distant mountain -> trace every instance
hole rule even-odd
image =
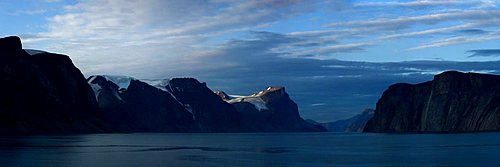
[[[164,88],[169,92],[170,92],[186,107],[193,113],[196,125],[203,132],[246,132],[241,126],[241,116],[231,105],[223,101],[222,99],[206,86],[206,83],[201,83],[197,80],[193,78],[173,78]]]
[[[374,114],[374,110],[372,109],[366,109],[361,113],[350,118],[342,120],[340,120],[332,122],[325,123],[321,123],[321,125],[325,127],[328,131],[333,132],[362,132],[364,127],[368,120],[372,118]]]
[[[248,96],[232,96],[220,91],[216,93],[223,99],[234,106],[241,115],[242,126],[248,131],[253,132],[291,132],[314,131],[326,131],[323,126],[309,123],[302,119],[299,114],[297,104],[292,100],[291,100],[284,87],[269,87],[266,89]]]
[[[102,116],[98,111],[98,106],[91,88],[86,82],[84,77],[80,71],[75,67],[68,56],[43,52],[38,52],[32,56],[23,49],[19,37],[0,38],[0,134],[31,134],[38,133],[42,134],[53,133],[90,133],[105,132],[108,130],[102,121]]]
[[[200,131],[194,125],[193,115],[174,97],[170,93],[133,78],[121,76],[90,76],[87,80],[93,89],[101,111],[105,116],[106,123],[112,129],[119,132],[196,132]]]
[[[125,76],[117,76],[95,75],[85,79],[81,72],[75,67],[68,56],[56,54],[35,50],[23,50],[19,37],[0,38],[0,106],[0,134],[94,133],[121,132],[276,132],[298,132],[323,131],[322,127],[307,123],[299,116],[297,106],[290,98],[282,87],[274,87],[254,95],[240,98],[244,101],[248,98],[259,99],[258,108],[252,108],[242,107],[248,102],[229,102],[208,88],[205,84],[193,78],[177,78],[161,80],[140,80]]]
[[[436,75],[432,81],[422,83],[414,85],[404,83],[394,84],[387,89],[377,103],[375,115],[366,125],[364,131],[367,132],[465,132],[488,131],[496,131],[500,130],[500,75],[494,75],[471,73],[463,73],[454,71],[450,71]]]
[[[124,76],[92,76],[87,79],[94,91],[100,108],[105,114],[110,126],[123,132],[144,132],[148,131],[157,132],[294,132],[325,131],[321,126],[313,125],[306,122],[299,116],[297,107],[282,87],[274,87],[250,96],[242,96],[234,98],[222,92],[213,92],[206,85],[193,78],[177,78],[161,80],[139,80]],[[248,100],[254,103],[247,104]]]

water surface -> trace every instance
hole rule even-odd
[[[313,167],[318,166],[497,166],[500,162],[500,133],[435,134],[372,134],[350,133],[258,133],[236,134],[160,134],[156,133],[136,134],[102,134],[50,136],[12,137],[0,137],[0,166],[41,166],[46,167],[69,166],[85,167],[106,166],[145,166],[260,166],[271,167],[288,166],[292,167],[297,166]]]

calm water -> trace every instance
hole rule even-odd
[[[87,167],[104,166],[131,166],[135,167],[156,166],[260,166],[274,167],[279,166],[423,166],[497,166],[500,162],[500,133],[439,134],[407,134],[403,135],[375,134],[314,133],[254,133],[252,134],[107,134],[85,135],[20,137],[14,138],[0,137],[0,166],[83,166]]]

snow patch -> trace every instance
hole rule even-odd
[[[230,99],[225,101],[227,102],[233,104],[231,103],[243,102],[247,102],[253,104],[256,109],[260,111],[265,110],[269,110],[264,101],[261,97],[255,96],[247,96],[233,95],[229,95]]]
[[[98,94],[99,96],[101,89],[102,91],[102,87],[101,86],[97,84],[93,84],[92,82],[97,78],[97,76],[93,76],[89,79],[88,83],[91,87],[95,95],[95,96],[97,100]]]
[[[191,113],[193,113],[192,107],[188,104],[184,104],[180,102],[172,92],[167,89],[168,86],[171,89],[169,90],[173,90],[169,83],[170,83],[170,80],[168,79],[155,80],[151,80],[143,79],[145,80],[141,80],[141,81],[146,83],[157,88],[170,94],[170,95],[173,99],[177,101],[177,103],[184,107],[185,109]],[[176,87],[178,91],[180,89]],[[194,119],[194,114],[193,117]]]
[[[98,76],[92,76],[89,80],[88,82],[89,84],[93,82],[97,77]]]
[[[102,88],[99,84],[95,84],[91,83],[99,76],[93,76],[89,79],[88,83],[91,87],[94,92],[96,99],[97,101],[99,96],[102,89]],[[125,85],[122,83],[126,81],[122,81],[125,79],[121,79],[124,77],[109,76],[102,76],[106,78],[106,80],[110,81],[118,85],[120,85],[114,82],[119,81],[123,82],[121,83],[123,84],[119,87],[122,88],[121,86],[125,86]],[[118,92],[114,91],[115,92],[112,92],[115,97],[121,101],[123,101],[121,97],[119,96]],[[130,83],[131,78],[126,86],[127,87],[128,87],[128,83],[129,85]],[[116,81],[111,80],[110,78],[112,78],[116,80]]]
[[[188,111],[192,113],[193,113],[192,108],[189,104],[185,104],[181,103],[173,93],[166,88],[169,87],[172,91],[173,89],[170,85],[170,80],[168,79],[150,80],[152,79],[142,79],[138,81],[141,81],[157,88],[168,93],[176,102],[182,106]],[[126,89],[129,87],[131,80],[139,80],[132,77],[124,76],[103,75],[103,77],[107,80],[112,82],[119,86],[119,89],[125,88]],[[92,87],[93,88],[97,99],[98,93],[96,92],[99,92],[101,88],[102,89],[99,85],[95,84],[90,84],[95,78],[95,76],[93,76],[89,81],[89,83]],[[122,100],[118,93],[119,92],[113,92],[113,95],[117,97],[118,99]],[[175,90],[180,91],[180,88],[176,87],[175,86]]]
[[[102,75],[106,78],[106,79],[107,80],[112,82],[119,86],[119,89],[125,88],[126,90],[130,84],[131,80],[138,80],[132,77],[124,76]]]
[[[97,99],[97,98],[100,93],[102,89],[102,88],[101,86],[97,84],[93,84],[89,82],[89,84],[91,87],[95,95],[96,99]]]
[[[28,54],[32,56],[38,54],[47,53],[49,52],[39,50],[29,49],[24,49]]]
[[[141,81],[146,83],[150,85],[160,89],[164,91],[167,91],[168,92],[166,88],[169,84],[170,80],[169,79],[153,80],[144,79],[142,80]]]

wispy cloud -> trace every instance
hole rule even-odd
[[[176,67],[179,63],[169,63],[174,61],[187,63],[198,62],[197,57],[216,54],[219,48],[232,44],[239,44],[238,41],[255,40],[269,46],[265,52],[278,53],[280,58],[335,59],[340,55],[370,52],[369,48],[382,44],[388,40],[398,40],[402,38],[421,37],[429,37],[438,33],[447,38],[427,40],[434,42],[421,44],[407,50],[414,50],[458,44],[462,42],[475,42],[494,39],[494,37],[477,37],[499,28],[500,12],[496,7],[496,2],[481,0],[456,1],[452,0],[422,1],[402,1],[368,2],[364,1],[353,3],[346,1],[303,1],[299,0],[287,1],[280,0],[260,1],[229,1],[223,0],[203,1],[199,0],[189,1],[154,0],[146,1],[88,0],[65,6],[62,13],[49,18],[46,32],[24,35],[26,43],[45,45],[43,48],[73,55],[78,63],[90,73],[102,71],[103,68],[93,68],[95,62],[109,70],[114,67],[143,68],[151,64],[134,67],[139,63],[130,63],[129,60],[140,59],[134,62],[157,63],[162,62],[166,65],[181,69],[187,66]],[[333,16],[352,15],[360,11],[364,11],[374,15],[369,17],[353,17],[357,19],[336,19],[324,26],[309,28],[298,28],[299,32],[290,26],[290,32],[267,32],[268,38],[257,37],[256,33],[283,21],[299,17],[320,14]],[[379,8],[391,7],[396,8],[430,7],[437,6],[442,8],[405,13],[406,12],[390,13],[380,12]],[[99,62],[94,61],[92,57],[101,57]],[[478,6],[491,6],[488,8],[478,8]],[[472,34],[477,39],[470,39]],[[277,43],[264,42],[266,40]],[[464,41],[460,38],[469,38]]]
[[[327,104],[325,103],[315,103],[311,104],[311,106],[323,106]]]
[[[88,73],[102,72],[113,68],[138,73],[137,68],[143,69],[151,63],[156,64],[162,62],[166,65],[180,69],[186,67],[170,61],[187,62],[196,61],[197,54],[206,52],[208,47],[213,47],[216,43],[211,39],[231,33],[245,32],[284,19],[313,10],[309,4],[299,0],[289,1],[276,0],[266,1],[168,1],[161,0],[141,1],[101,0],[92,0],[77,3],[73,5],[66,6],[63,14],[56,15],[48,19],[48,31],[36,34],[29,34],[25,35],[27,42],[47,44],[46,48],[75,56],[78,64]]]
[[[477,37],[463,36],[458,36],[449,38],[441,39],[425,44],[415,47],[407,49],[409,51],[425,49],[452,45],[463,44],[468,43],[481,42],[500,39],[500,33],[498,32],[491,32],[484,35],[476,36]]]
[[[500,49],[478,49],[476,50],[470,50],[466,52],[472,54],[468,57],[500,57]]]
[[[460,33],[471,34],[482,34],[487,33],[487,31],[479,29],[465,29],[457,31]]]
[[[482,7],[490,7],[495,5],[495,3],[490,0],[417,0],[413,1],[408,1],[404,2],[398,1],[376,2],[365,2],[355,3],[354,6],[359,7],[386,7],[390,6],[399,7],[424,8],[422,7],[444,6],[455,5],[476,5]]]
[[[419,31],[409,32],[405,33],[395,34],[384,36],[380,39],[391,39],[395,38],[412,37],[416,37],[428,35],[443,33],[452,33],[458,31],[463,31],[473,28],[471,27],[475,27],[475,24],[470,23],[466,23],[466,24],[459,25],[441,28],[431,29]]]
[[[407,28],[414,25],[425,24],[436,24],[445,21],[460,21],[483,20],[494,20],[500,18],[500,10],[463,10],[465,11],[451,12],[441,13],[424,15],[407,17],[402,17],[390,19],[379,19],[371,20],[355,21],[351,21],[340,23],[334,23],[329,26],[336,27],[366,27],[374,29],[381,29],[390,30],[394,29]]]
[[[386,40],[397,40],[401,38],[410,38],[414,37],[423,38],[429,38],[438,35],[447,36],[447,38],[437,40],[407,49],[405,50],[416,50],[467,43],[479,42],[497,39],[498,38],[486,35],[492,35],[489,31],[484,29],[492,28],[492,30],[497,30],[500,26],[500,10],[493,8],[486,9],[470,8],[453,10],[439,10],[436,12],[421,12],[416,15],[382,18],[375,18],[341,22],[335,22],[327,25],[328,29],[298,32],[289,33],[292,35],[306,35],[312,37],[335,36],[337,40],[361,39],[365,38],[363,43],[382,43]],[[354,6],[382,6],[386,5],[393,6],[417,6],[434,5],[457,4],[478,4],[492,6],[496,6],[495,2],[485,1],[410,1],[408,2],[363,2],[355,4]],[[482,37],[477,37],[477,35],[485,35]]]
[[[43,9],[34,9],[32,10],[22,10],[17,13],[19,14],[34,15],[43,14],[47,12],[47,10]]]
[[[341,53],[345,53],[360,52],[365,50],[365,47],[367,47],[374,44],[368,43],[352,43],[350,44],[341,44],[325,45],[314,48],[299,49],[295,49],[294,52],[287,52],[287,53],[283,55],[283,57],[296,58],[302,58],[323,59],[330,59],[335,58],[335,54]]]

